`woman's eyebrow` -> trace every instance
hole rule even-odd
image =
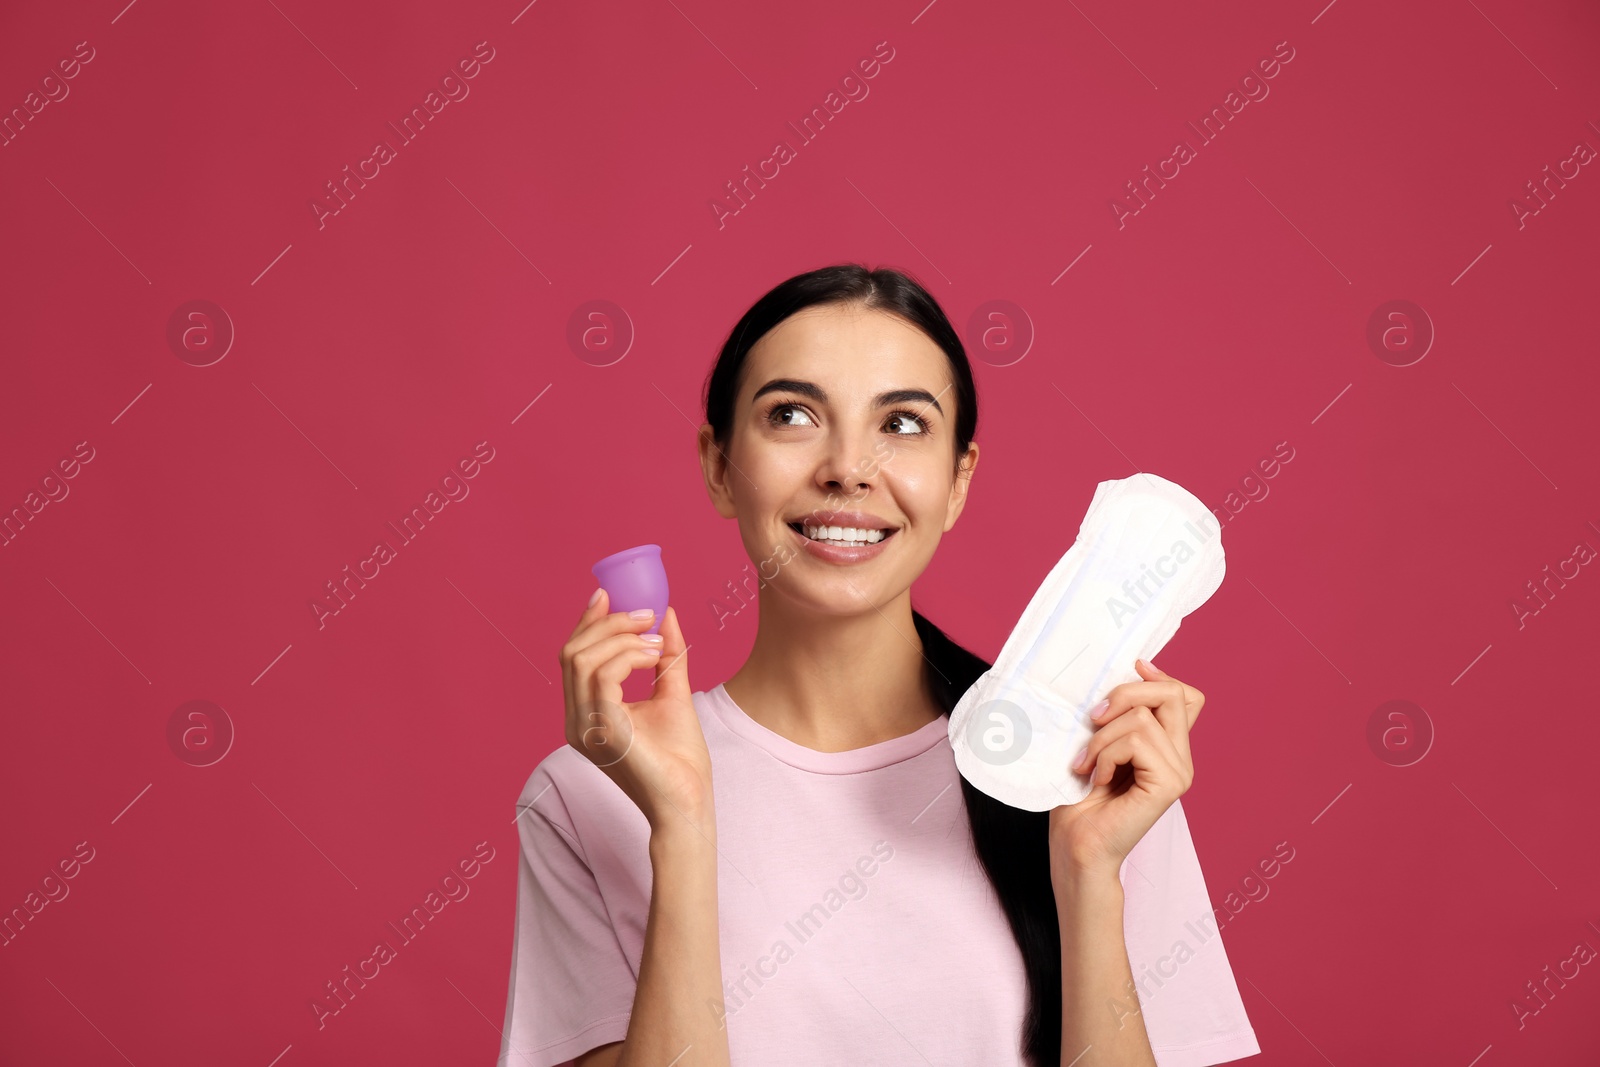
[[[809,398],[824,405],[829,402],[826,392],[815,383],[794,379],[780,378],[769,381],[756,390],[752,398],[753,402],[769,392],[792,392]],[[943,416],[943,411],[935,396],[923,389],[903,388],[883,392],[874,397],[873,403],[876,408],[895,404],[921,402],[930,405]]]

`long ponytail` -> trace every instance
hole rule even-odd
[[[1033,1067],[1046,1067],[1059,1063],[1062,992],[1060,933],[1049,863],[1048,812],[1032,812],[1012,807],[980,791],[963,777],[960,781],[975,850],[998,896],[1023,958],[1030,995],[1023,1030],[1023,1047]],[[968,688],[992,665],[956,642],[914,608],[912,617],[923,646],[924,672],[944,714],[948,716]]]

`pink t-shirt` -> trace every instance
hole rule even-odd
[[[838,1063],[1019,1065],[1027,986],[1019,948],[974,849],[944,715],[910,734],[851,751],[821,752],[799,745],[755,722],[718,686],[691,696],[713,761],[717,828],[720,947],[728,1039],[733,1067],[779,1067]],[[518,799],[521,854],[509,993],[499,1067],[549,1067],[626,1036],[643,949],[652,882],[646,819],[629,798],[579,751],[565,744],[537,765]],[[1260,1053],[1221,940],[1183,810],[1176,801],[1134,848],[1122,866],[1125,940],[1146,1026],[1159,1067],[1204,1067]]]

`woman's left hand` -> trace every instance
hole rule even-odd
[[[1097,728],[1076,771],[1090,775],[1092,790],[1082,801],[1050,810],[1049,834],[1052,868],[1116,877],[1126,856],[1171,804],[1191,787],[1194,775],[1188,735],[1204,704],[1204,694],[1150,665],[1134,661],[1142,681],[1119,684],[1108,693],[1109,705],[1095,721]]]

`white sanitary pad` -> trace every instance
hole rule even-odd
[[[1082,800],[1092,788],[1088,776],[1070,769],[1096,728],[1088,716],[1116,685],[1139,680],[1134,658],[1153,659],[1176,631],[1183,617],[1204,603],[1219,587],[1225,571],[1220,526],[1205,505],[1181,486],[1152,474],[1142,473],[1098,484],[1075,541],[1044,579],[990,669],[964,694],[950,716],[949,734],[959,772],[981,791],[1016,808],[1039,812]]]

